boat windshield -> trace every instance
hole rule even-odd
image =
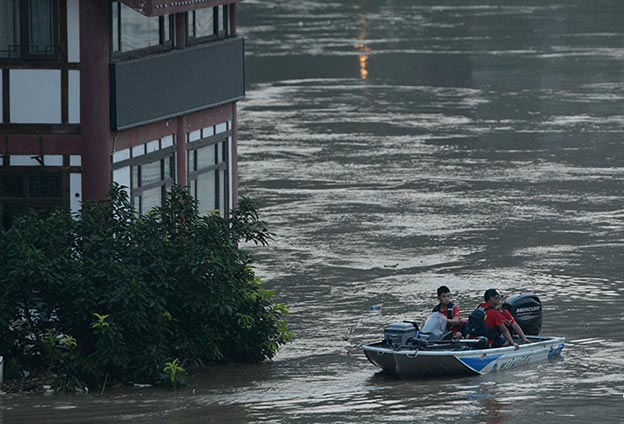
[[[428,318],[423,325],[421,331],[424,333],[429,333],[436,336],[440,336],[445,332],[447,324],[447,320],[445,316],[437,312],[433,312]]]

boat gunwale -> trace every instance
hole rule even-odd
[[[362,345],[362,349],[377,353],[388,354],[414,356],[448,356],[450,355],[463,357],[468,356],[477,356],[485,354],[488,355],[500,353],[527,351],[531,351],[535,348],[539,348],[557,344],[558,343],[565,343],[565,337],[528,336],[529,339],[539,339],[534,342],[526,344],[520,344],[518,351],[512,346],[508,346],[496,348],[457,350],[421,350],[416,348],[402,347],[396,349],[373,345],[383,342],[379,342]]]

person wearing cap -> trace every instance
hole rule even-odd
[[[480,305],[485,309],[485,324],[491,331],[491,335],[488,341],[492,347],[514,346],[515,350],[519,349],[519,345],[515,342],[505,324],[505,316],[497,309],[501,304],[501,296],[496,289],[489,289],[485,291],[484,296],[485,303]],[[494,336],[498,333],[498,337]]]
[[[461,326],[463,322],[460,318],[460,311],[459,307],[451,302],[451,294],[450,289],[446,286],[440,286],[437,290],[437,295],[439,302],[433,309],[432,312],[438,312],[444,316],[447,320],[447,330],[451,332],[454,338],[458,339],[462,339]]]

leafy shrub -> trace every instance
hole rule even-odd
[[[187,371],[180,365],[178,357],[170,362],[166,363],[163,369],[163,378],[175,391],[179,385],[185,385],[185,380],[184,376]]]
[[[261,361],[273,357],[281,344],[291,339],[285,323],[286,307],[274,302],[272,292],[265,289],[252,270],[250,257],[237,246],[242,241],[266,244],[271,236],[250,200],[243,198],[227,220],[217,215],[200,216],[194,199],[181,187],[173,186],[163,205],[142,216],[136,214],[125,191],[114,185],[106,202],[84,202],[79,219],[74,219],[68,211],[60,210],[45,214],[31,214],[19,218],[9,230],[0,234],[0,355],[7,357],[6,376],[15,376],[21,370],[45,370],[61,376],[94,384],[104,381],[156,381],[170,358],[180,358],[176,364],[198,365],[239,361]]]

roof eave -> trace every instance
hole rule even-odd
[[[199,9],[218,6],[224,4],[238,3],[242,0],[156,0],[119,0],[123,3],[145,16],[152,17],[178,13]]]

